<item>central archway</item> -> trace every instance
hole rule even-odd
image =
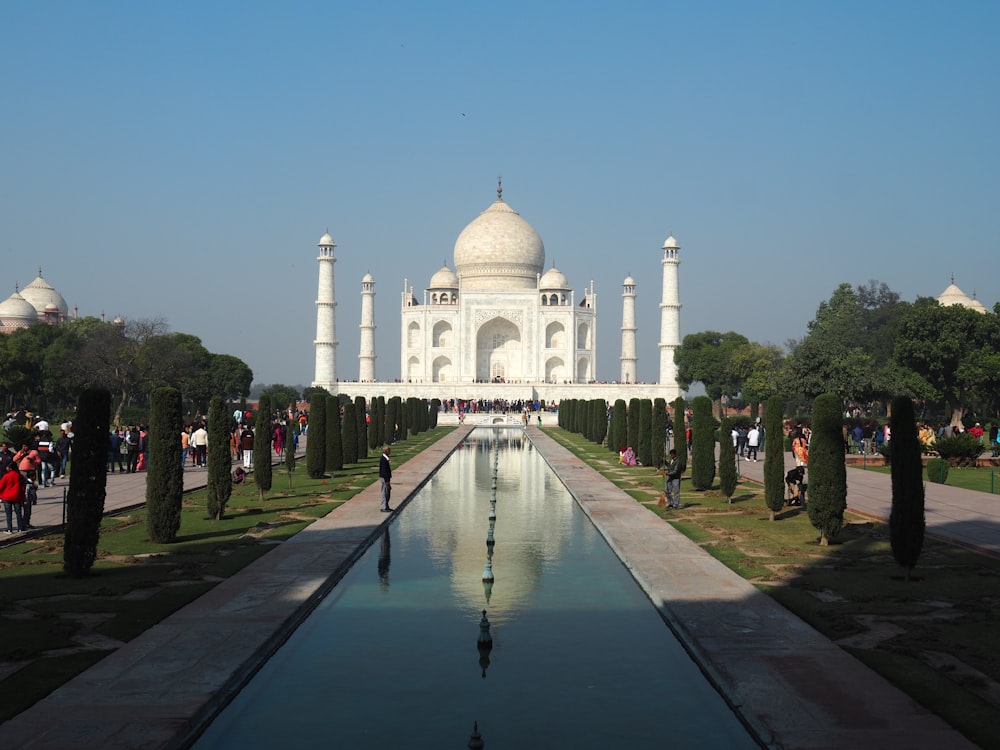
[[[499,382],[523,379],[523,363],[521,333],[519,328],[512,322],[504,318],[497,317],[488,321],[480,327],[477,333],[476,380],[482,382]]]

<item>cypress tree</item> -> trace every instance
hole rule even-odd
[[[66,523],[64,541],[64,570],[69,576],[80,577],[88,574],[95,560],[106,494],[106,482],[111,401],[110,393],[103,389],[87,389],[80,394],[76,416],[74,420],[73,467],[66,499]]]
[[[151,541],[161,545],[175,542],[180,527],[183,485],[183,468],[181,464],[180,434],[182,427],[182,401],[180,392],[175,388],[163,387],[153,391],[150,397],[150,410],[151,416],[148,434],[149,467],[146,485],[147,525]]]
[[[612,433],[609,439],[609,449],[617,454],[625,444],[627,437],[627,423],[626,404],[623,399],[617,399],[613,408]]]
[[[232,455],[230,447],[230,416],[225,399],[219,395],[211,397],[208,419],[208,465],[207,488],[207,509],[209,517],[214,520],[222,520],[232,491],[232,479],[231,475]]]
[[[375,452],[379,447],[379,398],[372,398],[369,407],[368,444],[369,451]]]
[[[354,403],[349,400],[343,404],[342,427],[343,460],[345,465],[358,463],[357,447],[358,443],[357,432],[357,420]]]
[[[712,400],[707,396],[699,396],[692,401],[692,431],[691,472],[692,485],[695,490],[702,491],[711,489],[715,475],[715,422],[712,412]]]
[[[607,401],[602,398],[595,400],[595,427],[596,429],[595,442],[599,445],[603,444],[608,433],[608,429],[609,413]]]
[[[399,397],[391,397],[386,403],[386,408],[383,422],[384,428],[384,445],[390,445],[396,442],[396,426],[398,422],[398,413]]]
[[[673,402],[672,406],[674,413],[674,446],[677,450],[681,474],[685,471],[687,466],[688,452],[685,433],[686,427],[685,401],[683,397],[679,397]]]
[[[783,406],[781,397],[776,395],[768,399],[765,409],[765,434],[769,439],[765,444],[764,479],[765,502],[770,512],[770,520],[774,522],[777,513],[783,510],[785,498],[783,434],[782,426]],[[766,449],[767,444],[772,445],[771,449]],[[776,442],[769,443],[770,438]]]
[[[409,432],[409,417],[410,413],[409,398],[404,401],[401,398],[397,408],[397,431],[396,438],[397,442],[401,442],[407,439]]]
[[[667,426],[666,404],[665,399],[660,398],[653,399],[651,433],[651,451],[652,461],[651,465],[660,466],[666,457],[666,432]]]
[[[430,417],[429,424],[429,428],[432,429],[436,428],[438,424],[438,417],[441,405],[440,399],[434,398],[431,401],[429,416]]]
[[[912,401],[906,397],[897,397],[892,401],[890,422],[892,442],[891,478],[892,500],[890,519],[890,540],[894,559],[906,570],[906,581],[910,580],[911,572],[921,553],[925,530],[923,470],[921,457],[922,449],[917,430]]]
[[[735,492],[737,484],[736,452],[731,439],[732,424],[729,418],[724,418],[719,429],[719,470],[720,492],[726,497],[728,502],[732,504],[732,497]]]
[[[639,464],[646,466],[653,466],[653,455],[651,451],[652,443],[652,403],[650,399],[640,399],[639,430],[637,448],[636,447]]]
[[[263,502],[265,498],[265,493],[272,489],[272,461],[270,453],[271,447],[271,406],[270,397],[262,394],[259,401],[254,433],[253,476],[258,489],[259,500]]]
[[[810,521],[815,528],[820,531],[820,543],[823,547],[829,544],[829,539],[840,531],[843,526],[847,490],[842,429],[842,402],[836,394],[828,393],[815,398],[813,409],[813,430],[809,445],[808,471],[808,499],[806,504]]]
[[[631,398],[628,404],[627,415],[627,433],[626,446],[637,450],[639,436],[640,402],[639,398]]]
[[[307,433],[306,454],[306,468],[308,476],[313,479],[320,479],[324,476],[326,464],[326,407],[329,396],[324,392],[314,394],[310,402],[309,425]]]
[[[378,431],[375,447],[377,453],[382,446],[387,445],[386,438],[386,401],[384,396],[379,396],[376,401],[377,405],[377,426]]]
[[[368,458],[368,438],[367,415],[367,405],[365,397],[361,396],[357,396],[354,401],[357,424],[357,439],[358,441],[357,450],[359,461]]]
[[[332,474],[343,469],[344,465],[344,459],[341,414],[341,402],[339,396],[329,396],[326,400],[326,448],[325,471]]]

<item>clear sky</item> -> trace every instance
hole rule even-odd
[[[579,294],[592,278],[598,290],[598,378],[612,380],[620,373],[621,282],[628,273],[637,279],[639,379],[657,379],[662,243],[671,231],[681,244],[681,333],[736,330],[752,340],[779,344],[804,335],[806,324],[839,283],[885,282],[905,299],[939,294],[951,280],[991,309],[1000,296],[1000,3],[992,2],[357,2],[69,2],[6,0],[0,7],[0,175],[0,300],[42,273],[82,315],[166,318],[172,330],[198,335],[209,350],[241,357],[263,383],[307,384],[313,379],[318,240],[328,227],[336,242],[338,377],[357,378],[361,279],[368,270],[376,277],[377,378],[399,378],[399,309],[404,277],[420,292],[444,260],[453,269],[453,246],[460,231],[495,199],[496,175],[503,174],[504,199],[538,230],[546,246],[546,268],[555,263]]]

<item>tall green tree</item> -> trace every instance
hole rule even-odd
[[[683,390],[687,390],[695,382],[700,382],[704,385],[706,393],[721,415],[721,399],[723,395],[736,396],[740,393],[742,385],[731,365],[733,354],[750,343],[744,335],[733,332],[721,333],[713,330],[686,335],[681,344],[675,351],[675,362],[677,366],[677,382]]]
[[[65,572],[70,576],[79,577],[86,575],[92,567],[96,557],[106,494],[107,467],[111,395],[106,389],[87,389],[80,394],[74,425],[73,466],[66,499],[66,524],[63,551]]]
[[[611,433],[608,440],[609,448],[612,452],[617,453],[624,447],[627,439],[627,413],[626,404],[623,399],[617,399],[614,404],[613,408]]]
[[[674,447],[677,449],[680,469],[681,474],[686,470],[688,454],[686,438],[686,404],[683,396],[676,398],[672,405],[673,415]]]
[[[809,445],[808,482],[808,497],[807,508],[810,521],[815,528],[820,531],[820,545],[825,546],[843,528],[847,492],[846,473],[842,432],[843,403],[837,394],[829,393],[818,396],[814,401],[813,412],[812,434]]]
[[[230,416],[227,401],[220,395],[211,397],[208,415],[208,465],[207,488],[207,509],[210,519],[219,520],[223,518],[232,490],[232,479],[231,474],[232,456],[230,446]]]
[[[895,345],[895,357],[900,364],[917,374],[933,391],[933,395],[947,404],[952,412],[952,425],[958,425],[971,405],[986,402],[1000,390],[1000,315],[980,313],[960,305],[941,306],[932,300],[919,300],[902,319]]]
[[[328,396],[324,394],[315,394],[310,402],[309,417],[309,424],[306,439],[306,470],[309,477],[313,479],[323,479],[326,468],[326,447],[327,421],[326,416]]]
[[[628,403],[626,428],[627,432],[627,446],[636,450],[639,441],[640,419],[641,407],[639,398],[631,398]]]
[[[715,476],[715,422],[712,412],[712,400],[707,396],[698,396],[692,402],[692,423],[691,477],[693,490],[702,491],[711,489]]]
[[[357,434],[357,420],[354,403],[349,400],[343,404],[342,425],[342,436],[343,458],[345,465],[358,463],[357,447],[358,443]]]
[[[357,396],[354,400],[357,423],[357,453],[359,461],[367,458],[368,454],[367,404],[364,396]]]
[[[653,465],[653,456],[651,451],[652,427],[652,403],[650,399],[641,399],[639,403],[639,427],[638,442],[636,448],[639,463],[645,466],[649,466]]]
[[[254,430],[253,475],[259,494],[259,501],[264,502],[266,493],[272,489],[271,427],[272,402],[269,395],[265,393],[259,397],[258,408]]]
[[[664,398],[657,398],[653,400],[651,434],[651,449],[652,461],[651,465],[659,466],[663,461],[666,456],[666,431],[667,427],[666,402]]]
[[[183,489],[183,468],[181,464],[180,434],[182,427],[182,403],[180,391],[166,386],[151,393],[151,415],[148,433],[148,473],[146,483],[147,526],[151,541],[158,544],[168,544],[175,542],[180,526]]]
[[[718,456],[720,488],[721,493],[727,498],[728,503],[732,503],[732,497],[735,493],[737,482],[736,452],[731,439],[732,423],[729,418],[724,418],[719,429],[719,447]]]
[[[386,400],[384,396],[379,396],[376,401],[378,409],[377,412],[377,420],[378,430],[376,443],[374,447],[377,451],[383,446],[387,444],[386,425]]]
[[[288,479],[288,488],[290,492],[293,488],[293,477],[296,466],[296,460],[294,439],[296,428],[295,423],[289,419],[288,428],[288,445],[285,454],[285,466]]]
[[[343,469],[344,465],[344,455],[341,414],[341,401],[339,396],[328,396],[326,400],[326,471],[332,474]]]
[[[770,513],[770,521],[776,520],[776,514],[783,510],[785,498],[783,434],[782,424],[783,406],[781,396],[775,395],[769,398],[766,405],[764,420],[765,436],[764,485],[765,501]]]
[[[890,518],[890,540],[894,559],[906,570],[906,580],[910,580],[911,572],[921,553],[925,531],[924,493],[922,455],[922,448],[918,435],[912,400],[900,396],[892,401],[890,425],[892,440],[891,480],[892,500]]]

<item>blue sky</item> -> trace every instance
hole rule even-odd
[[[0,11],[2,178],[0,182],[0,299],[34,279],[38,269],[82,315],[166,318],[172,330],[198,335],[212,352],[236,354],[253,368],[256,382],[310,383],[313,376],[318,240],[328,226],[336,241],[338,376],[357,378],[361,278],[368,270],[376,277],[377,377],[399,377],[399,309],[404,277],[420,291],[451,253],[459,232],[495,199],[496,176],[503,174],[504,199],[540,232],[546,247],[546,268],[554,262],[578,293],[593,279],[599,296],[598,377],[619,376],[622,279],[629,273],[638,281],[639,379],[657,378],[661,244],[671,231],[681,244],[681,333],[735,330],[756,341],[780,344],[802,336],[818,305],[842,282],[884,281],[905,299],[939,294],[951,280],[992,309],[1000,288],[1000,138],[1000,4],[992,2],[505,2],[86,3],[7,0]]]

